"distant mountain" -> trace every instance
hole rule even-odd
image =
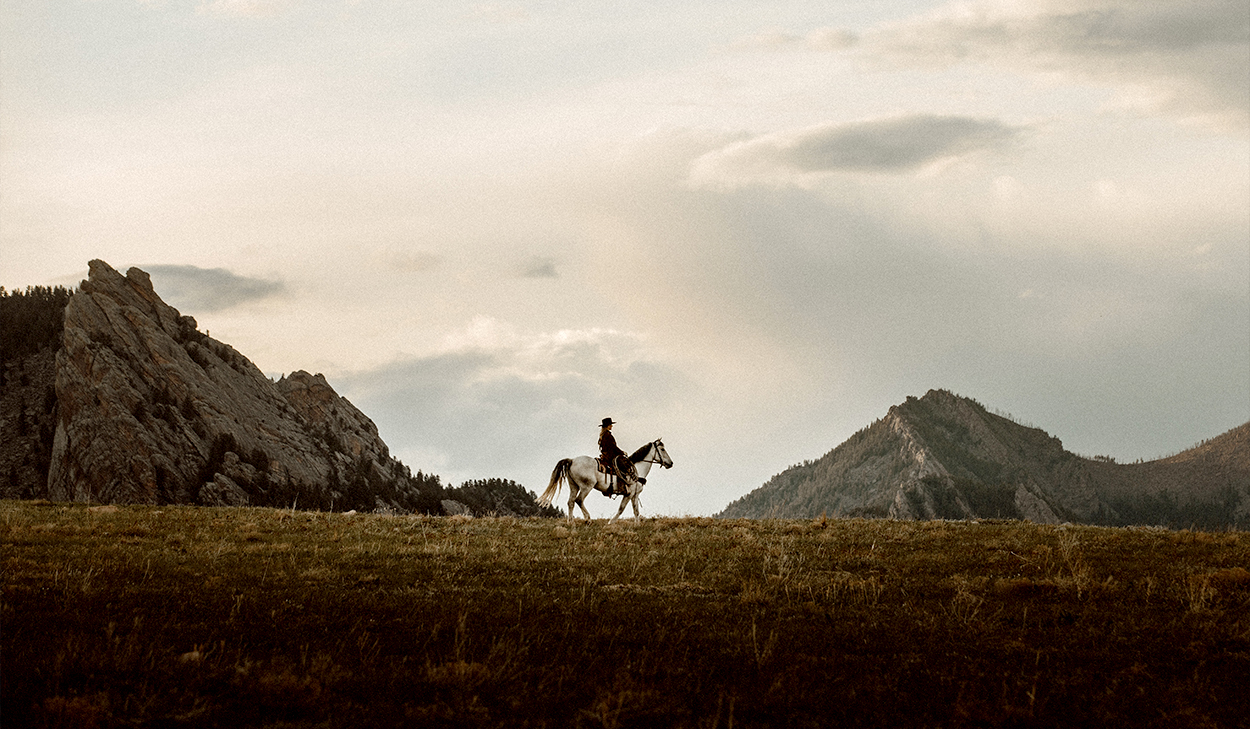
[[[821,458],[792,467],[729,505],[717,516],[723,518],[809,518],[824,515],[917,519],[1019,518],[1042,523],[1072,522],[1109,525],[1150,524],[1215,528],[1250,526],[1250,422],[1174,457],[1144,463],[1118,464],[1106,458],[1087,459],[1066,451],[1057,437],[989,412],[976,401],[935,389],[918,399],[913,396]]]
[[[23,328],[22,336],[5,336],[0,365],[0,411],[5,433],[0,449],[0,497],[105,503],[247,505],[366,511],[443,513],[449,495],[436,476],[413,472],[391,456],[371,419],[334,391],[322,375],[297,371],[274,382],[234,348],[199,331],[194,320],[161,301],[145,272],[132,267],[125,276],[97,259],[78,291],[30,289],[25,294],[0,292],[0,316],[36,323]],[[511,483],[497,479],[473,484],[472,499],[483,511],[520,514],[541,513],[532,494]]]

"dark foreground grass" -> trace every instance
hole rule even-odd
[[[99,507],[0,502],[2,560],[3,727],[780,726],[962,727],[1033,726],[1237,727],[1250,717],[1250,542],[1248,534],[1040,526],[1017,522],[755,521],[660,519],[612,526],[543,520],[362,516],[255,509]]]

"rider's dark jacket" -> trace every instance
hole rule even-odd
[[[603,428],[599,437],[600,459],[605,466],[615,468],[617,457],[626,455],[618,446],[610,430]]]

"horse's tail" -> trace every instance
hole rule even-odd
[[[548,486],[538,500],[538,504],[545,507],[551,505],[552,500],[558,493],[562,482],[568,479],[570,469],[572,462],[568,457],[559,461],[554,469]]]

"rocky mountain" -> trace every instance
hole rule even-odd
[[[97,259],[79,289],[50,303],[64,308],[50,342],[6,341],[0,403],[5,435],[0,453],[0,496],[103,503],[181,503],[211,505],[254,505],[343,510],[443,513],[448,494],[437,477],[413,472],[391,456],[371,419],[334,391],[322,375],[297,371],[274,382],[235,349],[200,332],[194,319],[165,304],[155,292],[148,274],[133,267],[124,276]],[[539,512],[531,493],[526,501],[507,489],[498,493],[510,506],[507,513]],[[6,297],[4,312],[27,304]],[[477,498],[483,505],[492,500],[489,492]]]
[[[717,516],[724,518],[812,518],[822,514],[909,519],[1019,518],[1044,523],[1074,522],[1111,525],[1154,524],[1216,528],[1250,525],[1250,422],[1175,457],[1137,464],[1117,464],[1107,458],[1086,459],[1065,450],[1058,438],[992,413],[973,400],[938,389],[891,408],[886,415],[821,458],[792,467],[731,504]]]

